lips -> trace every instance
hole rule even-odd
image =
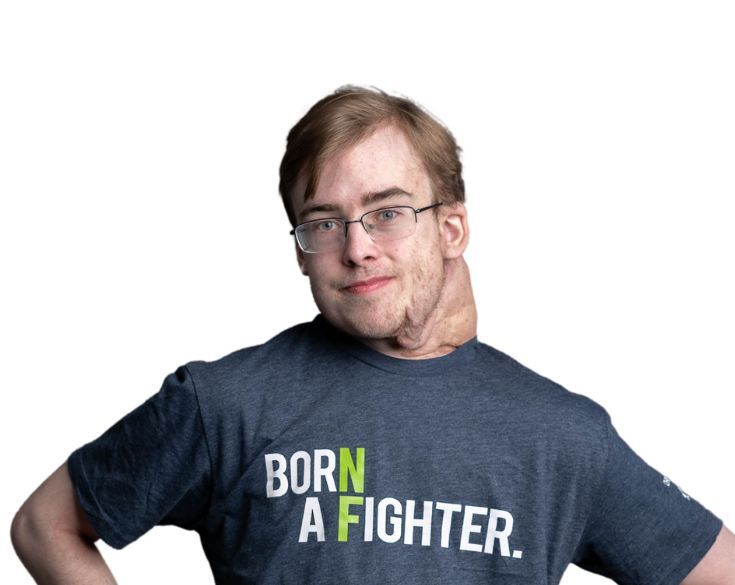
[[[361,295],[368,294],[385,286],[392,280],[392,277],[376,277],[365,280],[355,281],[342,288],[342,290],[350,294]]]

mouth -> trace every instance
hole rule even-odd
[[[369,294],[389,284],[393,277],[376,277],[369,279],[360,281],[356,281],[342,288],[341,290],[350,294],[357,295],[362,295]]]

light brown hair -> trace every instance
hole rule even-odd
[[[312,197],[317,187],[321,170],[328,160],[348,147],[356,145],[382,125],[395,124],[405,135],[428,174],[436,200],[448,203],[463,202],[465,198],[459,147],[450,131],[438,120],[417,104],[403,97],[390,95],[382,90],[355,86],[343,86],[314,104],[289,132],[285,154],[281,162],[279,190],[291,224],[295,226],[297,221],[293,210],[292,199],[295,185],[302,175],[306,181],[305,201]]]

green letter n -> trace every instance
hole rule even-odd
[[[348,474],[351,479],[354,491],[357,493],[363,493],[364,489],[364,448],[356,448],[357,463],[354,462],[349,448],[345,447],[340,447],[340,472],[339,481],[340,483],[339,492],[348,492]]]

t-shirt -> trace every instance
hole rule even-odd
[[[103,541],[120,549],[158,524],[172,524],[198,532],[217,584],[422,584],[556,584],[570,562],[624,584],[678,584],[710,549],[722,525],[719,519],[642,460],[619,437],[603,407],[539,375],[498,350],[473,339],[447,355],[433,359],[409,360],[386,356],[337,331],[320,315],[314,321],[286,330],[263,345],[242,349],[213,362],[192,361],[166,377],[160,391],[92,442],[75,451],[69,458],[69,471],[80,502]]]

